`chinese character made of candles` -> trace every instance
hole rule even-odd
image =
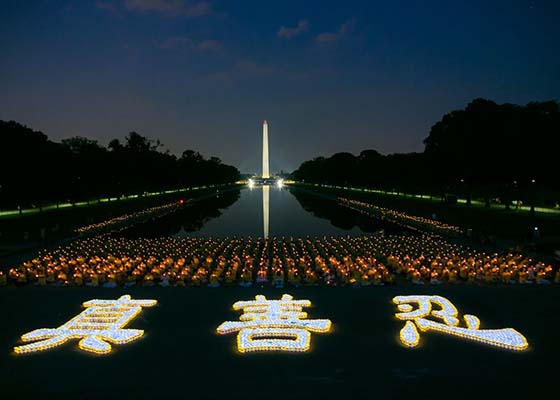
[[[237,332],[237,346],[239,352],[275,351],[304,352],[310,350],[311,332],[317,332],[324,333],[329,331],[331,327],[331,320],[325,319],[307,320],[307,312],[302,312],[302,308],[311,306],[311,302],[307,300],[293,300],[292,295],[284,294],[280,300],[268,300],[262,295],[257,295],[253,301],[240,301],[233,304],[234,310],[243,310],[244,314],[240,315],[240,321],[226,321],[217,328],[217,333],[222,335]]]
[[[63,325],[55,329],[44,328],[35,330],[25,334],[20,338],[25,342],[36,341],[32,343],[13,348],[16,353],[29,353],[51,349],[62,344],[71,339],[81,339],[78,344],[80,349],[91,352],[101,354],[109,353],[112,349],[109,343],[122,344],[128,343],[141,337],[145,331],[137,329],[122,329],[125,325],[140,313],[143,307],[150,307],[157,304],[157,300],[132,300],[130,295],[125,295],[116,300],[91,300],[83,303],[84,311]]]
[[[394,316],[399,319],[407,322],[400,332],[400,340],[405,346],[412,347],[418,346],[420,339],[419,331],[423,332],[434,331],[470,340],[482,342],[491,345],[517,351],[526,350],[528,343],[524,336],[514,329],[510,328],[498,329],[479,329],[480,321],[476,316],[465,314],[464,317],[466,328],[459,327],[458,310],[449,300],[440,296],[413,295],[409,296],[397,296],[392,299],[400,312]],[[414,303],[419,307],[415,309],[410,303]],[[444,322],[437,322],[431,319],[440,320]],[[435,304],[439,309],[434,309]]]

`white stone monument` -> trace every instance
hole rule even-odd
[[[270,178],[269,167],[269,161],[268,138],[268,125],[266,120],[264,120],[263,125],[263,147],[262,164],[263,162],[262,171],[262,179],[266,179]]]

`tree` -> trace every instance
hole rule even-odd
[[[12,121],[0,121],[0,170],[7,173],[0,174],[0,184],[1,188],[0,207],[8,208],[23,207],[57,201],[74,201],[104,196],[119,196],[124,194],[163,190],[196,184],[224,183],[233,182],[239,179],[239,172],[235,167],[223,164],[216,156],[207,161],[200,153],[190,150],[185,150],[179,159],[168,151],[161,151],[162,144],[157,140],[151,140],[135,132],[130,132],[125,139],[124,145],[117,139],[111,140],[107,148],[100,145],[97,141],[82,137],[74,137],[65,139],[60,143],[51,142],[44,133],[36,131]]]
[[[560,200],[560,182],[557,178],[557,153],[560,146],[560,105],[555,101],[529,103],[525,106],[502,104],[479,98],[472,101],[463,109],[449,112],[433,125],[424,142],[425,148],[424,153],[415,153],[383,155],[374,150],[364,150],[356,157],[348,153],[337,153],[328,158],[320,157],[303,162],[293,174],[296,179],[311,182],[393,189],[406,192],[454,193],[470,200],[473,195],[485,198],[488,205],[492,198],[498,197],[507,205],[513,200],[521,200],[533,205],[537,202],[553,205]]]

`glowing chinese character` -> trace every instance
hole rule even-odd
[[[145,331],[136,329],[122,329],[125,325],[141,312],[142,307],[149,307],[156,304],[157,300],[132,300],[129,295],[125,295],[116,300],[91,300],[82,304],[87,309],[63,325],[55,329],[44,328],[35,330],[25,334],[20,338],[25,342],[37,341],[35,343],[19,346],[14,348],[15,353],[27,353],[46,350],[60,345],[71,339],[81,339],[78,345],[82,350],[102,354],[111,352],[111,346],[108,342],[119,344],[129,343],[141,337]]]
[[[496,346],[518,351],[526,349],[528,344],[524,336],[512,328],[485,330],[479,329],[480,321],[476,316],[465,314],[463,317],[467,328],[459,327],[458,311],[448,299],[440,296],[414,296],[397,296],[392,299],[400,312],[395,315],[398,319],[406,321],[405,325],[400,332],[400,339],[403,344],[409,347],[416,347],[419,343],[420,337],[418,329],[423,332],[435,331]],[[443,322],[437,322],[424,317],[442,320]],[[416,310],[410,303],[417,303],[418,307]],[[433,305],[437,305],[440,309],[433,310]]]
[[[237,344],[239,352],[272,351],[304,352],[310,349],[311,332],[329,332],[331,325],[331,321],[327,319],[306,320],[307,312],[302,312],[302,308],[311,306],[311,302],[307,300],[293,300],[292,295],[284,294],[280,300],[268,300],[262,295],[257,295],[254,301],[238,301],[233,306],[234,310],[243,310],[244,314],[240,315],[240,321],[226,321],[217,328],[217,332],[222,335],[238,331]]]

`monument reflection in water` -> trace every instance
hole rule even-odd
[[[267,185],[262,187],[262,198],[263,220],[263,235],[265,239],[269,239],[269,199],[270,195],[269,190],[269,186]]]
[[[270,185],[266,184],[259,186],[262,190],[262,204],[263,226],[263,237],[268,240],[269,236],[269,230],[270,196]],[[283,179],[278,179],[274,185],[279,189],[283,189],[284,185]],[[256,186],[251,178],[249,181],[249,188],[252,189]]]
[[[270,196],[270,185],[262,185],[262,198],[263,220],[263,235],[265,239],[269,238],[269,218]],[[275,186],[280,190],[284,187],[284,180],[280,178],[276,182]]]
[[[268,240],[269,237],[269,230],[270,196],[270,185],[261,185],[262,193],[262,204],[263,226],[263,237]],[[277,180],[276,186],[280,189],[284,186],[282,180]],[[249,187],[253,190],[254,184],[253,186],[250,181]]]

